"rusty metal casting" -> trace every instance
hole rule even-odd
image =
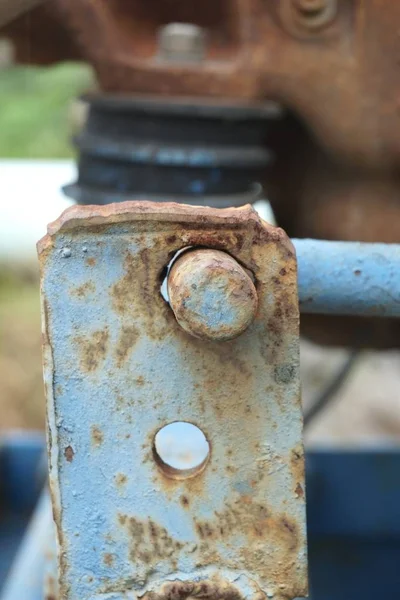
[[[39,243],[44,343],[44,372],[46,388],[51,491],[58,538],[61,593],[62,600],[134,600],[179,600],[191,598],[234,600],[291,599],[307,595],[307,573],[302,422],[299,381],[299,323],[295,252],[283,231],[263,223],[250,207],[223,210],[146,202],[130,203],[97,207],[71,207],[48,229],[48,235]],[[255,317],[242,334],[230,341],[199,340],[183,330],[160,291],[170,260],[183,248],[212,248],[212,255],[229,254],[254,281],[258,300]],[[168,470],[155,454],[155,437],[161,428],[176,420],[199,426],[209,443],[209,457],[194,470]]]
[[[167,105],[172,97],[185,97],[188,104],[204,105],[211,100],[227,107],[237,102],[247,106],[257,106],[273,99],[292,115],[267,147],[277,159],[272,168],[260,168],[259,182],[264,185],[279,223],[291,237],[399,243],[400,137],[399,43],[400,3],[389,0],[205,0],[200,3],[181,0],[75,0],[53,0],[2,29],[2,34],[15,42],[17,61],[46,64],[59,60],[81,59],[93,64],[102,93],[114,95],[154,95]],[[203,179],[188,192],[187,180],[170,194],[158,167],[144,183],[162,182],[159,190],[146,189],[131,162],[115,165],[108,171],[110,161],[93,154],[104,148],[113,155],[120,146],[86,139],[83,145],[82,175],[76,185],[69,186],[68,191],[77,201],[102,203],[137,198],[154,200],[158,197],[206,205],[217,204],[214,194],[202,194]],[[399,337],[397,330],[386,324],[369,322],[365,336],[364,322],[312,317],[302,320],[303,332],[317,341],[342,345],[397,346]],[[189,60],[190,44],[183,53],[176,52],[174,61],[160,58],[160,32],[176,23],[199,28],[205,41],[195,60]],[[229,193],[235,205],[251,202],[256,195],[247,189],[234,197],[231,189],[219,200],[218,206],[229,206]]]
[[[287,29],[296,36],[304,36],[319,30],[330,25],[336,16],[338,8],[338,0],[280,0],[280,13],[282,21]]]
[[[342,163],[389,172],[399,165],[400,124],[398,80],[398,58],[400,4],[389,0],[238,0],[205,0],[200,3],[170,0],[99,0],[95,2],[88,0],[53,0],[54,7],[45,7],[31,18],[28,28],[16,22],[4,35],[14,35],[21,60],[34,61],[40,45],[47,49],[47,62],[58,59],[63,51],[65,59],[76,58],[78,46],[81,58],[94,65],[102,91],[113,93],[135,93],[206,97],[257,102],[272,98],[289,108],[305,122],[320,146]],[[187,23],[200,27],[207,35],[206,60],[187,64],[159,60],[159,31],[169,23]],[[63,32],[50,48],[46,41],[56,28]],[[301,13],[307,26],[292,23],[291,15]],[[323,17],[324,27],[309,27]],[[51,15],[53,28],[44,27]],[[68,48],[65,31],[71,40]]]

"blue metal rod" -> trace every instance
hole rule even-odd
[[[307,239],[294,239],[293,242],[296,249],[298,261],[299,297],[300,311],[306,313],[392,317],[400,317],[400,244],[379,244],[352,242],[336,242]]]

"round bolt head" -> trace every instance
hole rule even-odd
[[[243,333],[254,319],[257,309],[258,301],[256,289],[251,277],[236,260],[226,253],[218,250],[204,249],[199,249],[186,252],[175,261],[168,275],[168,292],[170,304],[178,322],[184,330],[197,338],[216,341],[224,341],[232,339]]]

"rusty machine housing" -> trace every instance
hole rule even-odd
[[[223,122],[233,107],[244,112],[262,110],[259,106],[274,101],[287,112],[276,129],[267,122],[264,154],[260,147],[244,157],[245,140],[239,131],[227,143],[237,145],[234,152],[220,152],[215,167],[235,179],[234,174],[243,172],[263,185],[280,225],[292,236],[324,239],[399,242],[399,165],[400,115],[398,86],[400,6],[388,0],[206,0],[198,4],[175,0],[75,0],[50,0],[45,3],[31,2],[4,13],[2,35],[14,41],[16,61],[43,64],[64,60],[85,60],[94,67],[101,95],[133,100],[135,108],[150,96],[158,102],[158,115],[183,100],[186,106],[214,106]],[[69,186],[69,192],[81,201],[87,201],[86,187],[93,184],[93,160],[98,161],[97,177],[106,164],[119,170],[104,177],[101,202],[112,201],[127,192],[133,197],[135,192],[172,195],[171,178],[158,173],[159,189],[145,188],[155,177],[144,177],[143,159],[133,181],[124,171],[128,153],[143,156],[143,147],[131,140],[122,150],[117,139],[100,140],[107,155],[101,155],[91,130],[78,142],[82,153],[79,185]],[[397,323],[389,327],[374,320],[305,317],[302,322],[303,332],[325,343],[384,346],[397,346],[399,329]],[[197,141],[190,126],[185,137],[177,135],[182,123],[170,135],[175,136],[173,173],[180,168],[184,180],[200,155],[182,157],[176,150]],[[208,191],[195,175],[191,189],[199,204],[219,205],[213,194],[218,185],[211,176]],[[247,181],[240,181],[233,203],[256,198]],[[160,121],[145,132],[147,143],[152,136],[159,151]],[[177,193],[187,197],[187,188],[180,182]],[[218,150],[218,134],[214,140],[204,140]],[[189,30],[179,31],[173,25],[185,24]],[[226,187],[220,186],[220,194],[233,192]]]

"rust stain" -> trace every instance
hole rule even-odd
[[[84,298],[91,293],[95,292],[96,289],[94,283],[90,281],[89,281],[77,287],[73,288],[72,288],[70,292],[71,296],[74,296],[82,299]]]
[[[50,492],[52,503],[52,507],[53,517],[56,528],[57,538],[59,547],[65,548],[65,540],[64,531],[62,525],[61,508],[56,498],[56,493],[54,487],[54,481],[50,476],[49,481]],[[59,572],[61,576],[59,593],[57,596],[62,597],[67,595],[69,588],[63,577],[68,571],[69,565],[66,554],[63,552],[59,554],[58,564]]]
[[[96,259],[92,257],[90,257],[86,259],[86,265],[90,267],[92,267],[96,265]]]
[[[189,507],[190,503],[190,501],[188,497],[186,495],[182,495],[180,498],[180,502],[183,507],[185,508]]]
[[[206,600],[242,600],[242,595],[236,587],[218,576],[215,576],[209,579],[197,581],[182,581],[178,580],[164,583],[159,591],[155,592],[149,592],[142,598],[145,600],[185,600],[188,598],[200,598]],[[266,596],[261,593],[257,600],[260,600]]]
[[[80,362],[84,371],[91,372],[95,371],[104,360],[107,352],[109,339],[109,333],[107,327],[103,330],[95,331],[90,337],[78,336],[74,339],[78,346],[80,357]]]
[[[238,337],[242,333],[249,327],[257,311],[258,302],[256,289],[252,278],[230,254],[216,249],[191,249],[182,254],[174,263],[169,273],[168,280],[168,292],[171,307],[178,322],[185,331],[200,339],[224,341]],[[215,308],[218,312],[219,317],[217,325],[209,310],[203,313],[201,308],[211,287],[220,291],[221,296],[219,302]]]
[[[168,496],[175,493],[177,486],[181,488],[187,498],[192,497],[198,498],[205,495],[204,482],[204,469],[206,468],[206,464],[200,466],[199,471],[195,468],[192,475],[187,476],[184,470],[181,476],[178,473],[177,477],[174,469],[167,475],[164,468],[156,464],[156,471],[157,473],[154,480]],[[154,462],[152,455],[150,459]]]
[[[128,477],[123,473],[118,473],[115,477],[116,484],[118,487],[122,487],[123,486],[127,483],[128,479]]]
[[[138,560],[146,565],[153,564],[158,561],[164,559],[175,562],[177,553],[183,548],[185,544],[176,539],[169,534],[166,528],[162,527],[150,518],[146,520],[142,521],[134,517],[119,513],[118,518],[120,525],[127,529],[130,540],[130,547],[129,554],[130,560],[135,564]]]
[[[115,351],[116,357],[117,366],[120,368],[124,363],[127,359],[131,351],[139,338],[139,332],[136,327],[132,326],[123,326],[121,330],[120,334]]]
[[[127,521],[128,518],[127,515],[123,514],[118,514],[118,521],[120,525],[125,525]]]
[[[72,462],[74,457],[74,451],[71,446],[67,446],[64,451],[64,455],[67,461],[68,462]]]
[[[145,328],[148,335],[152,338],[157,340],[163,337],[170,326],[169,322],[162,319],[154,319],[154,313],[155,305],[158,305],[158,309],[165,314],[169,312],[169,308],[159,293],[161,282],[161,272],[168,261],[168,253],[164,245],[156,241],[152,252],[145,248],[137,257],[127,252],[124,262],[125,273],[116,284],[111,287],[112,304],[115,311],[122,316],[129,315],[130,319],[135,320]],[[125,336],[125,340],[129,337],[138,337],[139,333],[129,332]],[[131,340],[132,344],[137,340]]]
[[[295,489],[295,493],[298,497],[302,498],[304,495],[304,491],[302,485],[299,483],[298,482]]]
[[[224,510],[220,512],[215,511],[215,519],[212,521],[202,521],[195,519],[196,531],[201,539],[209,538],[216,539],[233,535],[240,531],[250,538],[254,536],[259,537],[263,537],[268,529],[271,515],[267,507],[259,503],[253,503],[250,497],[244,496],[235,501],[226,504]]]
[[[239,534],[245,536],[246,540],[240,552],[243,561],[248,571],[256,573],[267,581],[270,567],[265,559],[265,543],[268,542],[268,547],[273,549],[274,559],[274,564],[281,564],[282,571],[287,577],[286,584],[290,587],[290,577],[295,577],[292,567],[297,559],[298,550],[302,543],[302,539],[297,522],[289,517],[284,513],[275,513],[262,503],[254,502],[251,496],[243,496],[237,500],[226,503],[224,510],[220,512],[215,511],[215,518],[210,520],[202,520],[194,519],[195,528],[201,542],[201,559],[197,566],[204,566],[211,561],[220,560],[216,551],[216,542],[221,542],[229,546]],[[229,561],[225,559],[225,563],[230,567]]]
[[[103,556],[103,561],[106,566],[111,567],[114,565],[114,555],[110,553],[105,553]]]
[[[290,468],[292,475],[294,481],[299,482],[304,481],[305,477],[304,451],[303,445],[298,445],[291,451],[290,460]]]
[[[96,426],[92,426],[91,430],[91,434],[92,444],[97,447],[101,446],[103,442],[104,438],[104,435],[102,431]]]

